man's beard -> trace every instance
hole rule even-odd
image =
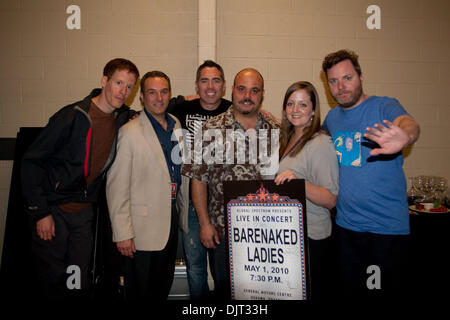
[[[234,103],[234,97],[232,96],[233,105],[235,106],[235,107],[239,112],[240,113],[244,115],[248,115],[254,112],[254,109],[249,110],[241,108],[240,109],[240,105],[244,106],[245,107],[244,105],[246,102],[250,104],[247,105],[254,106],[255,106],[255,102],[254,102],[250,99],[243,99],[239,101],[236,103]]]
[[[356,90],[352,92],[350,91],[343,91],[350,94],[352,95],[352,96],[350,100],[346,102],[344,102],[339,99],[339,95],[336,96],[335,99],[339,104],[342,108],[350,108],[354,106],[360,99],[362,95],[362,86],[360,85],[354,89]]]
[[[244,105],[245,102],[247,102],[250,104],[248,105],[254,106],[255,104],[254,102],[249,99],[246,99],[239,101],[239,104]],[[253,111],[253,109],[249,110],[243,109],[239,108],[240,113],[244,115],[248,115],[252,113]]]

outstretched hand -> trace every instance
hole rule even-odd
[[[365,130],[368,132],[364,134],[364,137],[373,141],[377,143],[380,147],[374,149],[370,151],[370,155],[374,156],[381,154],[394,154],[402,150],[409,142],[409,138],[406,132],[399,127],[395,125],[391,122],[387,120],[383,120],[384,125],[376,123],[373,128],[369,127]]]

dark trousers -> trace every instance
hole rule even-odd
[[[91,284],[90,276],[94,234],[93,229],[93,222],[94,214],[92,206],[81,212],[75,213],[68,213],[61,210],[57,206],[51,207],[51,211],[55,224],[55,237],[50,241],[44,241],[37,235],[36,228],[36,224],[32,222],[32,237],[31,250],[33,259],[36,283],[36,294],[39,299],[60,300],[79,298],[87,298],[90,292]]]
[[[216,243],[216,249],[208,249],[210,266],[211,274],[213,278],[214,282],[214,300],[221,302],[231,300],[231,295],[230,280],[228,268],[228,263],[227,240],[220,238],[220,243],[218,246]]]
[[[405,235],[385,235],[362,232],[357,232],[336,226],[337,264],[339,279],[339,286],[337,289],[341,298],[358,299],[381,299],[385,300],[403,298],[407,293],[408,287],[407,280],[408,270],[408,250],[409,236]]]
[[[163,301],[167,299],[172,285],[174,276],[178,237],[178,215],[174,207],[172,211],[170,234],[168,241],[164,249],[159,251],[136,251],[133,258],[123,257],[125,260],[125,268],[124,272],[125,280],[125,299],[130,300],[143,300],[150,303],[157,301]]]
[[[315,240],[308,238],[310,281],[310,297],[312,301],[322,301],[333,298],[332,295],[332,282],[333,272],[332,246],[331,237],[319,240]]]

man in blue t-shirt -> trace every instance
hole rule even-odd
[[[363,92],[361,70],[357,56],[353,51],[341,50],[325,56],[322,68],[326,76],[330,93],[340,105],[329,112],[323,124],[333,138],[340,168],[336,223],[336,237],[338,248],[338,269],[343,291],[346,297],[389,296],[405,286],[403,281],[408,248],[409,221],[405,177],[402,167],[403,163],[402,149],[416,141],[419,135],[419,126],[396,99],[367,95]],[[372,273],[379,272],[380,277],[369,278]]]

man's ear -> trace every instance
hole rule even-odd
[[[108,80],[108,77],[107,76],[103,76],[101,79],[101,87],[103,88],[105,87]]]
[[[196,80],[195,85],[195,90],[197,95],[199,95],[199,90],[198,83]]]
[[[225,95],[226,91],[226,82],[224,81],[222,93],[222,97]]]

